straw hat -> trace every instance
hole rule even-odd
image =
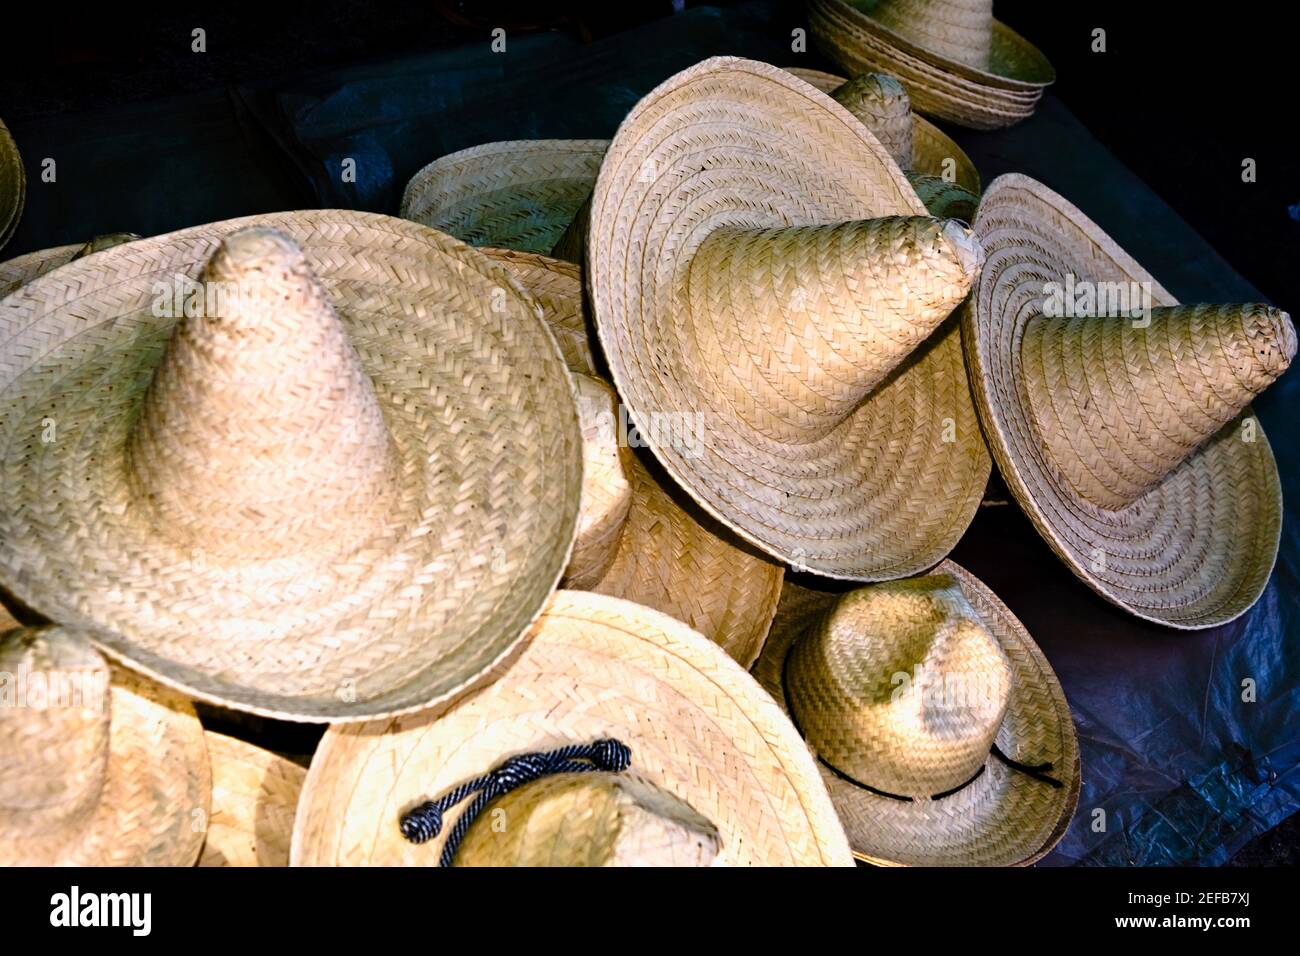
[[[992,0],[808,0],[809,26],[816,46],[851,75],[880,71],[899,78],[907,88],[918,111],[973,128],[992,129],[1011,125],[1030,116],[1045,87],[1055,81],[1055,71],[1040,51],[994,17]]]
[[[964,298],[983,258],[978,245],[960,223],[932,220],[898,168],[862,124],[827,96],[774,66],[726,57],[707,60],[667,81],[631,110],[608,151],[591,201],[586,270],[600,339],[617,389],[650,448],[675,480],[710,513],[770,554],[817,574],[856,580],[889,579],[929,568],[952,548],[975,514],[990,468],[971,403],[953,308]]]
[[[625,601],[591,593],[559,591],[535,626],[518,657],[502,668],[498,678],[447,708],[363,725],[334,725],[327,731],[309,770],[296,818],[291,859],[294,865],[436,865],[455,826],[431,827],[430,813],[419,812],[419,844],[403,836],[402,819],[428,802],[451,806],[456,788],[491,796],[501,792],[502,773],[481,779],[509,759],[533,754],[523,763],[576,772],[578,758],[592,761],[587,769],[623,773],[686,804],[716,830],[720,846],[715,865],[849,865],[853,858],[809,752],[772,699],[715,645],[673,618]],[[603,815],[582,813],[564,831],[566,841],[581,849],[598,837],[585,828]],[[527,839],[513,813],[502,817],[488,807],[486,820],[504,820],[509,839]],[[584,785],[572,799],[590,802],[604,799]]]
[[[1031,178],[1012,174],[995,180],[983,198],[975,227],[989,257],[963,318],[968,360],[985,431],[1006,484],[1044,538],[1077,575],[1104,597],[1143,619],[1179,628],[1202,628],[1229,622],[1253,605],[1265,587],[1277,554],[1282,516],[1279,477],[1271,449],[1247,403],[1285,370],[1296,350],[1295,331],[1287,314],[1267,305],[1182,306],[1079,209]],[[1052,292],[1072,289],[1089,316],[1052,317],[1051,298]],[[1096,315],[1102,293],[1125,314]],[[1152,306],[1148,317],[1137,314],[1143,288]]]
[[[495,248],[482,248],[482,252],[502,265],[541,308],[543,317],[557,342],[566,363],[572,372],[593,376],[598,375],[595,357],[592,352],[583,299],[580,269],[576,264],[542,255]]]
[[[201,699],[267,716],[313,721],[358,719],[425,707],[460,690],[511,650],[544,604],[567,562],[581,490],[581,445],[571,381],[551,336],[528,299],[497,264],[452,238],[389,216],[329,210],[250,217],[129,243],[63,266],[0,302],[0,337],[10,343],[0,361],[1,586],[46,617],[90,626],[101,649]],[[163,292],[184,279],[196,292],[169,303]]]
[[[28,283],[61,266],[107,248],[139,239],[139,235],[123,232],[96,236],[84,243],[59,246],[37,251],[13,258],[0,264],[0,298],[5,297]]]
[[[211,814],[198,866],[283,867],[288,865],[290,843],[295,809],[306,774],[304,768],[271,752],[238,739],[205,730],[204,734],[212,773]]]
[[[758,680],[789,712],[815,754],[856,856],[874,864],[992,866],[1030,864],[1048,852],[1063,835],[1077,803],[1080,780],[1077,740],[1065,696],[1046,659],[1019,621],[984,585],[959,566],[945,561],[928,576],[862,588],[833,599],[825,611],[802,619],[804,627],[776,627],[753,672]]]
[[[26,179],[25,172],[16,144],[4,123],[0,120],[0,249],[9,241],[18,225],[25,202]]]
[[[980,177],[974,164],[961,147],[936,126],[912,110],[910,98],[902,84],[896,78],[880,73],[863,74],[853,80],[820,71],[801,68],[786,68],[789,72],[840,102],[879,139],[925,201],[918,184],[937,181],[958,187],[977,199],[980,189]],[[927,203],[927,209],[940,218],[963,218],[958,216],[943,217]]]
[[[492,246],[548,254],[589,195],[607,140],[523,140],[490,143],[445,155],[417,172],[406,186],[399,215],[444,231],[476,246]]]
[[[121,669],[111,669],[80,632],[54,626],[11,630],[0,635],[0,738],[5,742],[0,762],[0,865],[9,866],[189,866],[199,854],[211,790],[208,759],[198,718],[187,700]]]
[[[616,427],[617,397],[609,385],[595,377],[574,373],[582,434],[584,466],[581,504],[572,554],[562,582],[565,587],[573,589],[588,589],[606,573],[613,561],[633,499],[633,490],[628,476],[632,455],[619,441]]]

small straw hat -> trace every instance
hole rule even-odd
[[[190,866],[199,855],[212,790],[208,759],[199,722],[189,701],[124,669],[111,668],[81,633],[55,626],[10,630],[0,635],[0,866]]]
[[[417,172],[406,186],[399,215],[443,231],[474,245],[501,247],[548,255],[589,195],[607,140],[525,140],[488,143],[443,156]]]
[[[294,815],[306,773],[304,768],[276,754],[238,739],[205,730],[204,734],[212,772],[211,814],[198,866],[287,867]]]
[[[813,605],[796,592],[753,670],[759,681],[788,710],[815,755],[854,852],[861,860],[884,865],[1024,866],[1042,857],[1062,838],[1077,803],[1080,781],[1077,741],[1067,702],[1052,669],[1020,622],[979,580],[949,561],[927,576],[864,587]]]
[[[973,519],[991,468],[970,397],[953,309],[964,299],[983,258],[977,243],[959,222],[933,220],[885,149],[849,112],[813,87],[770,65],[725,57],[707,60],[667,81],[641,101],[626,118],[606,155],[590,205],[586,271],[599,337],[619,393],[649,447],[674,479],[711,514],[763,549],[805,571],[852,580],[888,579],[918,573],[944,557]]]
[[[65,245],[32,252],[0,263],[0,299],[5,297],[35,279],[61,266],[112,246],[139,239],[139,235],[128,233],[113,233],[94,237],[85,243]]]
[[[504,790],[505,778],[535,780],[541,771],[584,769],[573,765],[580,757],[593,761],[588,770],[621,771],[641,785],[654,786],[695,811],[688,829],[703,835],[708,820],[720,844],[714,865],[850,865],[853,858],[824,786],[806,747],[773,700],[714,644],[673,618],[623,600],[585,592],[558,591],[520,651],[495,679],[446,708],[363,725],[334,725],[327,731],[309,770],[296,818],[291,859],[294,865],[437,865],[457,825],[432,826],[428,803],[443,811],[473,791],[487,801]],[[562,833],[573,849],[555,848],[551,852],[586,854],[603,814],[576,811]],[[504,843],[530,841],[520,824],[534,825],[532,813],[500,815],[481,805],[486,814],[474,827],[505,824]],[[590,786],[598,774],[583,774],[589,779],[563,798],[588,804],[603,799]],[[419,843],[403,834],[415,812]],[[517,851],[502,850],[502,862]]]
[[[16,144],[4,123],[0,120],[0,248],[7,244],[17,227],[25,203],[26,181],[25,171]]]
[[[999,177],[984,195],[974,227],[989,257],[964,314],[964,337],[972,380],[986,435],[1008,487],[1040,533],[1066,564],[1099,594],[1143,619],[1179,628],[1202,628],[1227,623],[1251,607],[1265,587],[1277,554],[1282,516],[1280,477],[1269,445],[1248,403],[1286,369],[1296,350],[1295,330],[1287,314],[1267,305],[1182,306],[1080,210],[1041,184],[1020,174]]]
[[[581,441],[571,379],[536,307],[499,265],[449,236],[393,217],[325,210],[251,217],[128,243],[63,266],[0,301],[0,503],[0,583],[27,607],[66,623],[86,624],[102,650],[203,700],[267,716],[309,721],[352,720],[424,708],[459,691],[508,653],[546,602],[568,561],[581,491]],[[184,282],[194,294],[167,295]]]
[[[880,71],[898,78],[906,87],[917,110],[965,126],[987,130],[1011,125],[1031,115],[1045,87],[1055,81],[1055,70],[1039,50],[993,17],[993,0],[808,0],[809,25],[815,45],[851,75]]]

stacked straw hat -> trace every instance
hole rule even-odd
[[[111,669],[84,636],[73,629],[53,627],[8,630],[0,636],[0,733],[5,748],[0,760],[0,865],[190,866],[199,856],[212,788],[201,724],[188,700],[123,670]]]
[[[211,768],[212,781],[211,814],[198,866],[287,867],[294,815],[306,773],[304,768],[276,754],[241,740],[206,730],[204,735]]]
[[[704,509],[760,548],[802,570],[853,580],[896,579],[931,567],[950,550],[974,516],[991,467],[971,401],[953,309],[965,298],[983,259],[978,243],[961,223],[932,219],[896,164],[864,126],[835,101],[781,69],[737,58],[714,58],[676,75],[645,97],[625,119],[606,154],[590,205],[585,270],[600,340],[616,387],[647,445],[668,472]]]
[[[311,763],[295,822],[291,860],[294,865],[437,865],[441,862],[579,861],[612,862],[628,856],[601,849],[611,844],[658,848],[633,862],[710,862],[714,865],[850,865],[849,845],[808,751],[774,701],[716,645],[673,618],[623,600],[585,592],[559,591],[535,626],[521,653],[500,670],[497,679],[447,708],[365,724],[331,726]],[[613,823],[639,816],[624,841]],[[505,814],[491,801],[518,790]],[[627,784],[612,783],[609,774],[626,775]]]
[[[422,226],[385,216],[328,210],[252,217],[119,245],[59,268],[0,301],[0,336],[9,344],[0,362],[0,584],[24,604],[55,621],[87,625],[100,649],[200,699],[267,716],[313,721],[353,720],[426,707],[466,687],[516,645],[558,582],[570,553],[581,491],[581,441],[570,375],[534,304],[501,266],[464,244]]]
[[[918,110],[928,115],[978,129],[993,129],[1011,125],[1031,115],[1045,87],[1055,80],[1055,71],[1040,51],[993,16],[993,0],[808,0],[809,25],[815,45],[852,76],[877,71],[900,79]]]
[[[1280,484],[1274,455],[1248,403],[1287,368],[1297,347],[1290,316],[1268,305],[1182,305],[1081,211],[1045,186],[1019,174],[995,179],[982,199],[975,229],[989,257],[963,316],[968,361],[985,432],[1007,485],[1040,533],[1071,570],[1101,595],[1139,617],[1176,628],[1205,628],[1230,621],[1251,607],[1265,588],[1277,554],[1282,516]]]
[[[946,561],[925,577],[869,586],[818,602],[796,592],[787,600],[753,673],[785,708],[817,757],[824,779],[856,856],[876,864],[994,866],[1032,864],[1062,838],[1077,803],[1080,781],[1077,741],[1067,702],[1052,669],[1020,622],[984,585],[959,566]]]
[[[7,243],[17,228],[25,202],[26,178],[20,155],[11,134],[4,123],[0,120],[0,249]]]
[[[133,233],[113,233],[94,237],[85,243],[70,244],[32,252],[0,263],[0,298],[5,297],[28,283],[63,265],[107,248],[141,238]]]

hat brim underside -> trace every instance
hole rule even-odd
[[[443,710],[365,725],[329,728],[313,760],[298,810],[291,859],[293,865],[436,865],[453,816],[439,837],[418,846],[404,841],[397,826],[401,813],[495,767],[508,756],[613,737],[631,748],[631,773],[677,796],[717,826],[724,844],[717,865],[851,865],[849,847],[806,748],[769,696],[715,645],[673,618],[622,600],[583,592],[559,591],[535,627],[521,654],[490,684]]]
[[[794,444],[757,431],[736,412],[735,403],[752,400],[734,390],[701,343],[711,316],[692,316],[684,297],[686,270],[696,247],[715,225],[761,228],[835,223],[897,215],[926,215],[925,208],[875,138],[839,104],[780,69],[721,57],[680,74],[642,100],[620,129],[602,167],[592,202],[587,270],[600,340],[620,394],[643,438],[672,476],[710,513],[764,551],[823,575],[856,580],[880,580],[908,576],[934,564],[948,552],[972,520],[991,467],[975,418],[955,320],[951,318],[862,402],[839,427],[816,441]],[[656,417],[668,427],[703,428],[703,440],[665,441],[655,434]],[[727,360],[743,367],[751,358],[737,354]]]
[[[1126,508],[1110,512],[1080,498],[1047,456],[1038,435],[1022,383],[1020,345],[1025,323],[1037,313],[1045,282],[1063,282],[1067,272],[1079,282],[1150,283],[1153,306],[1173,306],[1177,301],[1079,209],[1037,182],[1016,174],[997,179],[981,203],[976,229],[987,254],[986,265],[964,310],[964,335],[976,399],[990,448],[1013,495],[1045,540],[1076,575],[1106,599],[1141,618],[1174,628],[1197,629],[1228,623],[1249,609],[1264,591],[1276,558],[1281,532],[1282,502],[1277,466],[1262,428],[1255,428],[1254,442],[1241,441],[1242,423],[1255,415],[1248,407],[1151,490]]]
[[[6,126],[0,121],[0,248],[7,244],[17,227],[25,202],[26,180],[25,172],[16,144]]]
[[[935,801],[906,802],[879,796],[838,776],[819,762],[818,766],[857,858],[881,866],[1029,866],[1051,850],[1063,835],[1075,810],[1081,784],[1077,737],[1064,693],[1048,662],[1021,623],[983,583],[952,561],[943,561],[931,573],[953,575],[985,625],[1006,652],[1012,668],[1012,692],[996,744],[1007,756],[1025,763],[1052,762],[1050,774],[1064,785],[1060,789],[1012,770],[990,755],[979,778],[954,794]],[[787,650],[834,599],[828,597],[775,628],[753,671],[760,682],[788,712],[781,676]]]
[[[581,443],[572,386],[552,337],[508,274],[472,249],[424,227],[373,214],[317,211],[250,217],[124,245],[56,270],[0,303],[0,338],[8,343],[0,373],[0,484],[6,506],[0,514],[0,580],[20,601],[65,624],[84,624],[101,650],[200,699],[271,717],[314,721],[359,719],[422,708],[463,688],[511,649],[540,610],[567,562],[581,487]],[[398,457],[394,510],[380,528],[359,528],[356,540],[313,542],[298,554],[258,561],[210,551],[150,522],[127,489],[126,437],[176,319],[151,316],[155,282],[170,283],[176,273],[196,279],[223,235],[251,224],[277,228],[296,238],[335,307],[376,390]],[[55,421],[57,440],[42,442],[42,421]]]
[[[287,867],[294,814],[306,773],[304,768],[275,754],[240,740],[211,732],[204,732],[212,771],[212,798],[211,817],[198,866]]]
[[[405,189],[400,215],[448,233],[476,246],[491,246],[549,255],[589,195],[607,140],[521,140],[487,144],[444,156],[418,172]]]

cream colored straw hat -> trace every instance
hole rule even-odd
[[[1277,554],[1282,514],[1279,477],[1271,449],[1248,403],[1286,369],[1296,351],[1295,329],[1286,313],[1266,305],[1182,306],[1079,209],[1031,178],[1012,174],[995,180],[983,198],[975,228],[989,256],[962,321],[971,375],[986,435],[1007,485],[1045,540],[1077,575],[1104,597],[1141,618],[1174,627],[1202,628],[1229,622],[1253,605],[1265,587]]]
[[[816,46],[851,75],[880,71],[898,78],[906,87],[918,111],[966,126],[990,130],[1016,123],[1030,116],[1045,87],[1055,81],[1055,70],[1039,50],[993,17],[993,0],[808,0],[809,25]]]
[[[287,867],[294,814],[306,773],[304,768],[282,757],[244,741],[209,731],[204,734],[212,772],[211,814],[198,866]]]
[[[582,296],[580,268],[576,264],[542,255],[495,248],[482,248],[482,252],[501,264],[537,303],[571,371],[591,376],[598,375],[595,358],[593,354]]]
[[[524,140],[489,143],[443,156],[416,173],[406,187],[399,215],[438,229],[477,246],[492,246],[548,254],[587,198],[607,142],[603,140]]]
[[[510,651],[542,608],[568,561],[581,490],[581,442],[570,376],[535,307],[504,270],[468,246],[424,226],[373,214],[327,210],[251,217],[129,243],[63,266],[0,302],[0,586],[46,617],[90,626],[101,649],[204,700],[267,716],[304,720],[352,720],[424,708],[461,690]]]
[[[774,66],[732,58],[714,58],[676,75],[643,99],[625,119],[604,159],[591,204],[586,269],[601,344],[620,395],[648,445],[674,479],[713,515],[774,556],[821,575],[860,580],[898,578],[930,567],[950,550],[973,518],[991,467],[974,417],[953,309],[964,298],[983,258],[977,243],[960,223],[932,220],[897,166],[863,125],[827,96]]]
[[[110,668],[81,633],[60,627],[13,629],[0,635],[0,860],[2,866],[189,866],[199,854],[211,791],[208,758],[199,721],[188,701],[125,670]]]
[[[5,297],[35,279],[63,265],[107,248],[141,238],[133,233],[115,233],[97,236],[84,243],[59,246],[33,252],[0,263],[0,299]]]
[[[853,857],[809,752],[772,699],[714,644],[673,618],[628,602],[591,593],[558,591],[518,655],[492,681],[447,708],[368,724],[331,726],[313,760],[297,813],[291,859],[294,865],[438,865],[445,842],[457,826],[447,810],[444,827],[433,827],[429,811],[419,813],[420,844],[403,836],[402,818],[428,801],[450,806],[456,787],[496,795],[503,775],[481,779],[506,761],[527,780],[536,778],[521,765],[543,760],[547,771],[570,761],[591,760],[591,769],[623,773],[684,803],[715,830],[720,847],[714,865],[849,865]],[[502,821],[506,840],[526,839],[527,814],[497,815],[489,806],[482,822]],[[584,829],[593,815],[581,814],[564,838],[582,847],[596,838]],[[567,760],[558,762],[553,751],[571,747]]]
[[[798,627],[787,618],[774,631],[753,672],[762,685],[784,705],[812,748],[856,856],[879,865],[1028,865],[1045,855],[1063,836],[1077,803],[1080,781],[1076,735],[1065,696],[1046,659],[1019,621],[979,580],[949,561],[927,576],[861,588],[832,600],[822,613],[803,616]]]
[[[4,123],[0,120],[0,249],[9,241],[18,225],[25,202],[26,178],[20,155],[13,139]]]

